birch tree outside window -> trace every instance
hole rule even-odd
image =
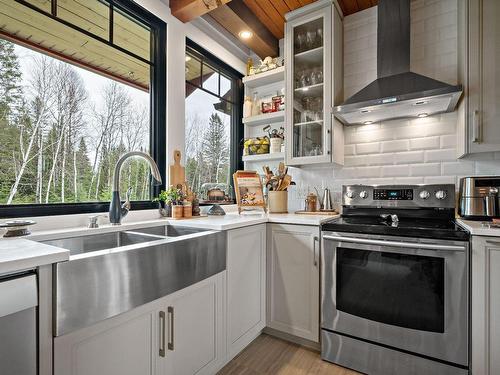
[[[189,184],[193,190],[203,200],[207,198],[206,194],[209,189],[218,188],[228,193],[232,193],[232,176],[236,169],[240,169],[241,153],[239,147],[239,128],[241,128],[241,75],[234,71],[198,46],[194,49],[188,46],[185,59],[186,71],[186,116],[185,120],[186,128],[185,134],[186,176]]]
[[[148,152],[158,159],[159,152],[157,136],[160,125],[165,126],[164,113],[151,113],[152,104],[162,96],[151,91],[151,82],[157,78],[164,79],[164,73],[158,74],[164,66],[154,66],[159,61],[164,63],[164,55],[160,60],[154,56],[154,37],[159,31],[119,5],[121,1],[73,0],[54,2],[28,2],[20,0],[0,0],[0,208],[30,205],[77,204],[93,202],[110,202],[113,168],[120,155],[128,151],[137,150]],[[150,202],[153,195],[148,165],[138,158],[129,162],[121,176],[121,186],[124,191],[131,187],[133,200]],[[93,205],[81,210],[86,212],[107,210],[103,205]]]

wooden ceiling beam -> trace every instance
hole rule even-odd
[[[279,41],[247,6],[241,1],[233,1],[210,12],[209,15],[234,36],[239,39],[242,43],[253,51],[261,58],[268,56],[274,57],[279,55]],[[238,34],[244,30],[252,31],[253,35],[250,39],[241,39]]]
[[[170,7],[172,15],[184,23],[186,23],[211,11],[231,1],[232,0],[170,0]]]

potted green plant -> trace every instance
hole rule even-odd
[[[172,217],[172,206],[176,206],[181,205],[182,209],[182,203],[185,198],[184,194],[181,189],[176,188],[171,186],[165,191],[163,189],[155,200],[159,203],[159,210],[162,216],[167,217]]]

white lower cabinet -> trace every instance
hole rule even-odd
[[[225,326],[224,322],[225,298],[225,271],[168,296],[92,326],[54,338],[54,375],[146,375],[155,374],[174,375],[213,374],[223,365],[225,358]]]
[[[472,245],[472,347],[472,375],[493,375],[500,374],[500,256],[500,237],[493,237],[473,236]]]
[[[227,295],[228,299],[227,308],[227,332],[228,358],[232,359],[236,355],[259,335],[265,324],[266,262],[266,224],[252,226],[228,231],[227,274]]]
[[[320,252],[319,245],[319,226],[268,224],[268,233],[267,276],[267,325],[271,328],[296,336],[319,343],[319,256]]]

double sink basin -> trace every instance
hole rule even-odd
[[[70,261],[54,265],[54,335],[59,336],[91,325],[135,308],[184,288],[222,271],[226,268],[226,232],[187,227],[166,225],[158,225],[133,229],[38,241],[42,243],[70,250]]]

